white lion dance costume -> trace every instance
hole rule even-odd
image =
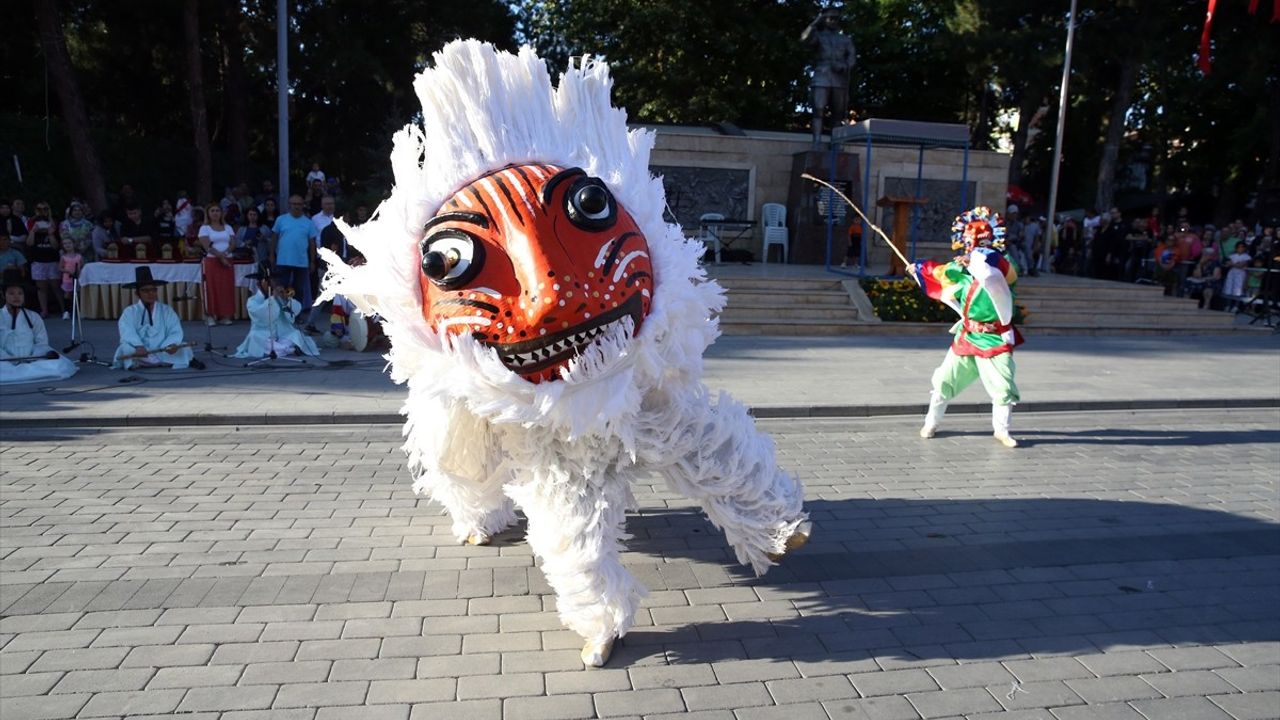
[[[644,470],[659,472],[680,493],[697,501],[733,547],[739,560],[762,575],[782,554],[803,544],[809,534],[799,482],[778,468],[771,439],[758,432],[744,408],[723,394],[714,402],[700,380],[703,352],[719,333],[713,314],[723,306],[723,292],[697,265],[701,244],[686,241],[679,227],[663,222],[663,184],[647,172],[653,134],[627,130],[624,111],[611,107],[608,66],[588,58],[571,66],[554,89],[544,63],[527,47],[515,56],[471,39],[448,44],[415,82],[425,121],[396,134],[392,158],[396,187],[368,224],[341,228],[368,262],[349,268],[330,252],[325,296],[340,293],[384,320],[393,380],[407,384],[405,437],[415,488],[445,506],[458,541],[479,545],[515,522],[517,507],[528,517],[528,540],[557,596],[561,621],[584,638],[583,662],[598,667],[629,628],[645,591],[620,563],[626,509],[634,504],[630,481]]]

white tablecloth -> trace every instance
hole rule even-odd
[[[120,285],[134,282],[136,278],[135,269],[144,265],[150,267],[153,279],[170,282],[199,284],[201,280],[201,263],[112,263],[96,262],[86,264],[80,275],[80,285]],[[253,281],[244,277],[254,272],[256,267],[253,263],[234,264],[236,286],[253,288]]]
[[[136,276],[135,269],[144,263],[88,263],[81,271],[79,297],[81,316],[85,319],[117,319],[125,308],[137,300],[133,290],[123,288],[123,284],[135,282]],[[157,299],[171,306],[182,320],[203,320],[203,307],[201,287],[201,271],[199,263],[146,263],[151,269],[153,278],[169,283],[160,287]],[[236,320],[247,319],[244,306],[254,282],[244,277],[256,271],[254,264],[236,264],[234,268],[236,280]]]

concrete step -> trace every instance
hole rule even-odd
[[[1086,286],[1075,288],[1060,286],[1040,286],[1019,284],[1015,288],[1018,297],[1055,298],[1069,299],[1074,298],[1089,298],[1097,300],[1153,300],[1165,298],[1162,288],[1150,286],[1131,285],[1133,286],[1120,285],[1116,287],[1092,287]]]
[[[1029,326],[1046,326],[1063,324],[1095,327],[1118,326],[1146,326],[1158,328],[1217,327],[1234,325],[1234,317],[1225,313],[1208,313],[1201,311],[1194,314],[1147,313],[1131,312],[1114,312],[1096,315],[1056,312],[1031,312],[1025,324]]]
[[[856,321],[858,317],[856,309],[850,305],[807,305],[785,306],[757,305],[736,305],[731,302],[721,314],[721,322],[754,322],[776,320],[794,321],[799,320],[843,320]]]
[[[1100,302],[1088,299],[1030,298],[1018,296],[1016,302],[1029,310],[1038,311],[1074,312],[1082,314],[1108,314],[1112,312],[1159,313],[1178,314],[1197,314],[1206,312],[1198,307],[1196,300],[1174,299],[1160,301],[1144,299],[1133,301],[1112,301]]]
[[[722,320],[720,327],[723,335],[818,336],[889,335],[910,336],[946,335],[951,323],[869,322],[789,320],[785,321],[727,322]],[[1270,328],[1255,326],[1220,326],[1165,328],[1136,324],[1096,327],[1073,323],[1057,323],[1052,325],[1026,327],[1026,334],[1033,340],[1037,336],[1119,336],[1230,335],[1240,333],[1272,333]]]
[[[811,289],[770,291],[753,289],[749,290],[739,290],[735,289],[728,292],[728,305],[733,306],[742,304],[753,305],[775,304],[780,306],[793,305],[834,304],[849,304],[849,295],[843,290],[827,290]]]
[[[843,291],[839,280],[778,277],[780,278],[716,278],[717,282],[729,292],[754,290],[759,291],[796,291],[800,290],[811,291]]]

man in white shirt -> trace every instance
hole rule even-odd
[[[335,201],[332,196],[324,195],[321,201],[321,211],[315,214],[311,217],[312,221],[315,226],[318,233],[324,232],[322,231],[333,222],[335,209]],[[319,237],[315,240],[319,245]]]

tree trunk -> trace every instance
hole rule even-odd
[[[1108,119],[1107,132],[1098,166],[1095,206],[1101,212],[1106,212],[1113,204],[1115,192],[1116,166],[1125,127],[1125,117],[1131,104],[1133,90],[1140,64],[1140,56],[1135,45],[1123,60],[1116,89]]]
[[[1013,147],[1010,160],[1008,184],[1012,185],[1021,186],[1027,152],[1027,142],[1032,121],[1043,99],[1041,88],[1028,86],[1023,91],[1019,104],[1019,120],[1013,136]]]
[[[198,203],[204,205],[213,202],[212,167],[206,105],[204,96],[199,15],[199,0],[186,0],[183,15],[184,35],[188,77],[188,92],[191,110],[194,146],[196,154],[196,179],[195,196]]]
[[[74,69],[69,58],[59,13],[57,0],[36,0],[35,7],[41,47],[45,55],[48,71],[61,107],[84,196],[96,212],[107,208],[104,176],[100,160],[90,134],[87,114]]]
[[[221,26],[225,71],[225,84],[223,90],[224,113],[227,121],[228,139],[233,174],[235,182],[248,182],[250,170],[248,144],[248,114],[244,63],[241,43],[232,43],[249,35],[241,13],[239,0],[223,0],[224,20]]]

